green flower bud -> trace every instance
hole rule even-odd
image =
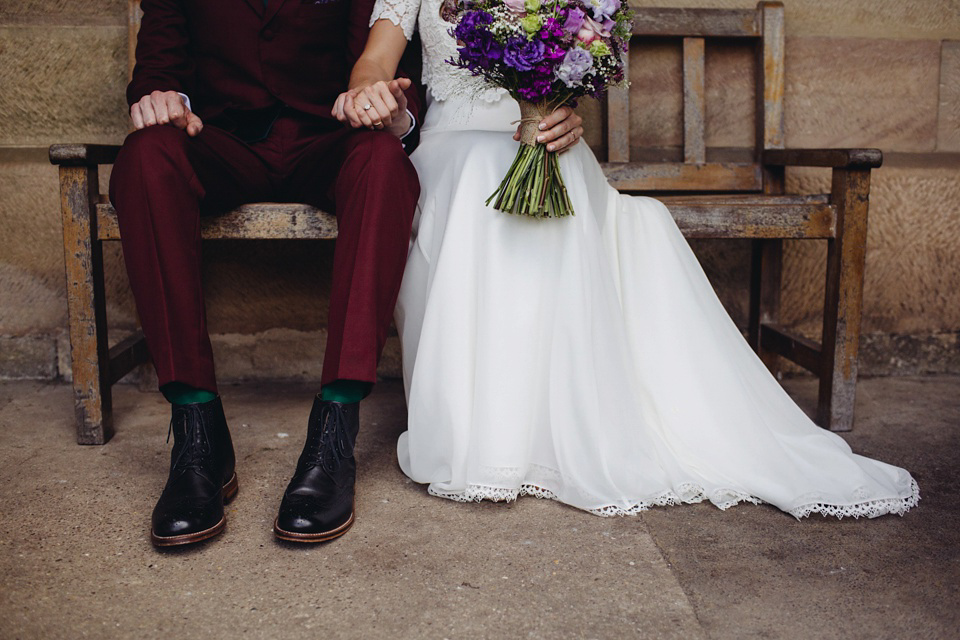
[[[607,44],[600,40],[594,40],[587,50],[596,58],[611,55],[611,51],[607,45]]]
[[[524,4],[525,8],[528,13],[534,13],[538,12],[541,6],[541,0],[525,0]]]
[[[540,16],[536,15],[528,15],[520,21],[521,26],[528,35],[531,36],[536,33],[541,29],[542,23]]]

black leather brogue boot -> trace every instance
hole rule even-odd
[[[317,395],[309,419],[306,442],[294,475],[285,492],[274,527],[275,536],[283,540],[301,542],[323,542],[342,536],[354,523],[354,492],[356,464],[353,452],[359,428],[359,403],[345,404],[323,400]]]
[[[194,543],[218,535],[225,527],[224,505],[236,495],[238,486],[235,470],[235,456],[220,397],[208,402],[183,405],[173,405],[170,432],[174,437],[169,478],[153,512],[151,541],[157,546],[170,546]]]

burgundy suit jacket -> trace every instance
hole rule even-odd
[[[126,94],[129,105],[155,90],[182,92],[190,97],[193,111],[205,121],[213,121],[226,113],[256,113],[282,103],[300,111],[329,119],[335,98],[347,88],[350,71],[365,47],[374,0],[271,0],[265,9],[263,0],[142,0],[143,17],[138,37],[135,69]],[[413,78],[413,86],[407,91],[408,107],[418,123],[422,121],[423,100],[419,80],[419,46],[409,46],[397,74]]]

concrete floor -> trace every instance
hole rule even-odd
[[[723,513],[709,505],[660,508],[634,518],[603,519],[551,502],[526,497],[513,504],[458,504],[431,497],[400,474],[393,449],[404,424],[404,399],[398,383],[383,383],[364,405],[359,454],[358,522],[346,537],[321,547],[276,543],[269,529],[301,445],[312,390],[292,385],[236,386],[222,391],[237,450],[240,494],[228,509],[228,528],[221,537],[197,546],[160,553],[148,541],[148,518],[166,475],[168,407],[160,395],[120,386],[115,391],[116,436],[103,448],[74,445],[70,387],[21,382],[0,384],[0,638],[341,638],[960,638],[960,377],[864,379],[859,388],[857,430],[846,437],[856,451],[911,469],[921,486],[923,502],[905,517],[839,521],[814,517],[800,523],[770,506],[743,505]],[[811,380],[792,380],[786,386],[805,409],[816,399]]]

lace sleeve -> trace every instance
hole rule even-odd
[[[376,0],[370,21],[371,28],[375,22],[382,19],[388,20],[401,28],[406,38],[410,40],[414,34],[419,10],[420,0]]]

